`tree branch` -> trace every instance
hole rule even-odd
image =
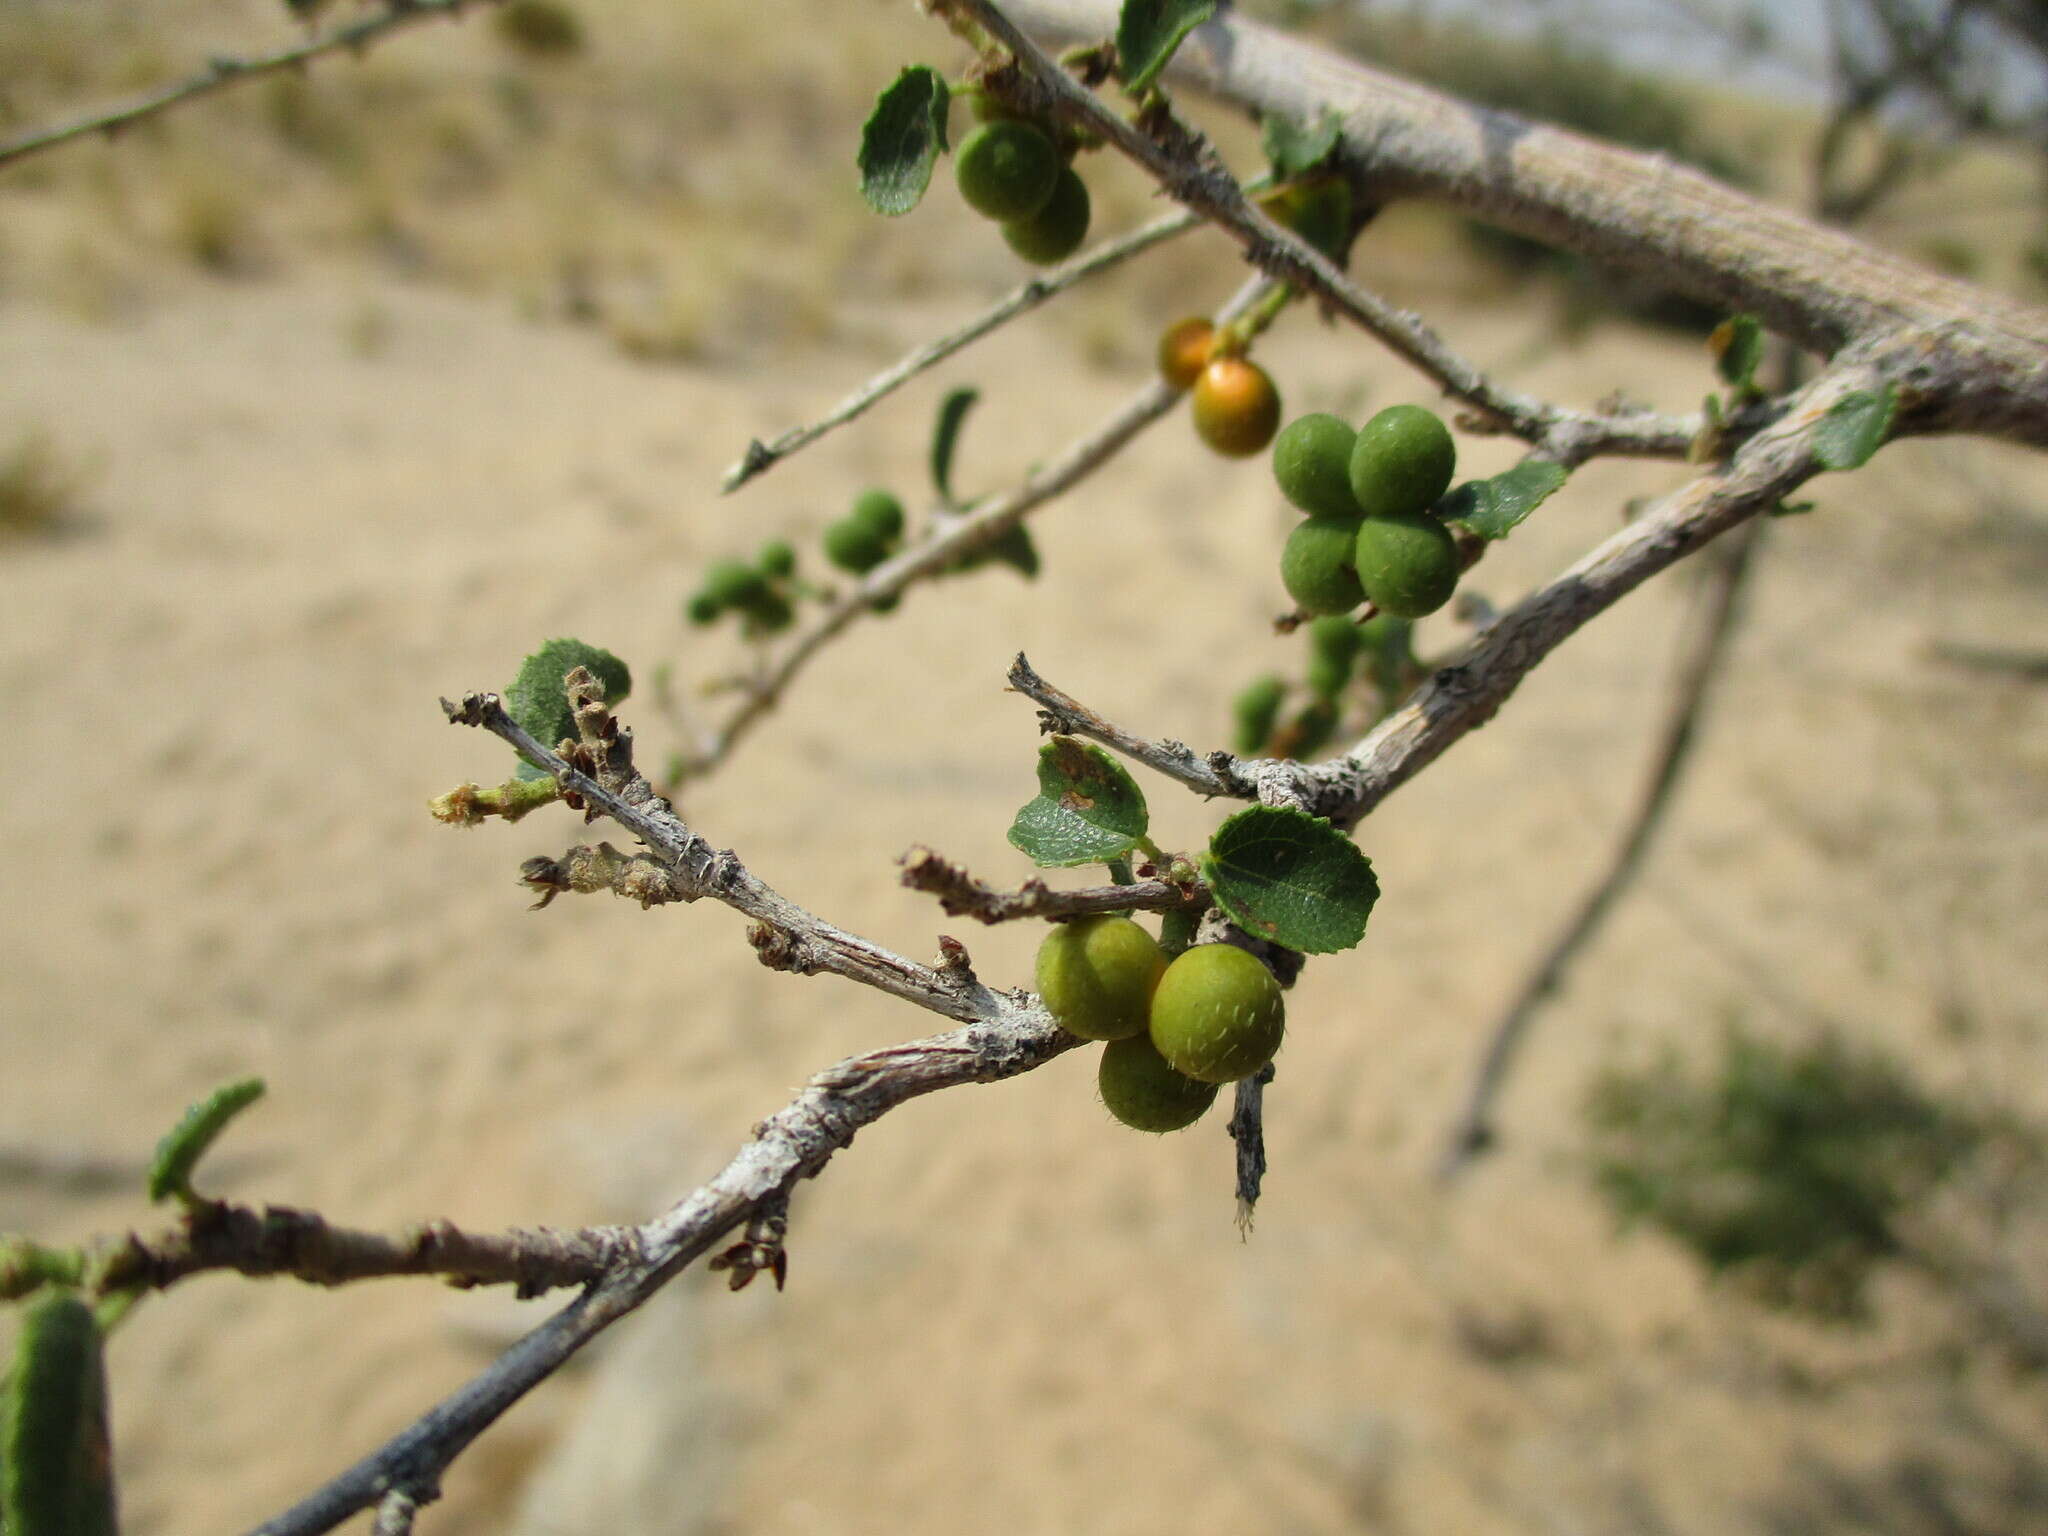
[[[503,0],[386,0],[383,13],[345,25],[299,44],[258,55],[214,57],[201,74],[120,103],[100,108],[68,122],[27,131],[0,144],[0,167],[38,152],[96,133],[112,134],[176,106],[231,86],[285,70],[296,69],[326,55],[345,50],[360,53],[395,30],[432,19],[458,16],[468,5],[496,5]]]
[[[1142,911],[1200,913],[1212,905],[1208,889],[1199,882],[1183,885],[1163,879],[1148,879],[1126,884],[1057,891],[1038,879],[1028,880],[1018,891],[998,891],[929,848],[914,848],[902,858],[901,885],[936,896],[947,915],[968,915],[987,925],[1026,919],[1046,920],[1094,914]]]

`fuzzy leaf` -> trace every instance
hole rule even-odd
[[[864,126],[858,158],[862,195],[873,211],[895,217],[912,211],[926,192],[938,154],[949,148],[945,131],[950,92],[943,77],[928,65],[907,66],[880,96]]]
[[[1284,181],[1298,177],[1313,169],[1329,157],[1336,147],[1341,133],[1342,118],[1332,109],[1325,107],[1311,124],[1304,125],[1287,116],[1277,113],[1264,117],[1261,130],[1262,149],[1277,179]]]
[[[1559,464],[1530,458],[1493,478],[1468,482],[1451,491],[1440,511],[1444,520],[1461,522],[1488,540],[1503,538],[1566,482],[1567,473]]]
[[[149,1199],[159,1202],[174,1196],[183,1199],[194,1199],[189,1181],[198,1163],[227,1125],[243,1110],[264,1095],[265,1083],[261,1078],[247,1078],[223,1085],[187,1109],[176,1126],[160,1141],[148,1172],[146,1188]]]
[[[1116,858],[1136,848],[1150,826],[1147,807],[1141,790],[1122,766],[1101,749],[1068,736],[1055,736],[1041,748],[1037,772],[1040,794],[1020,809],[1008,833],[1009,841],[1041,867],[1069,867]]]
[[[1715,358],[1720,378],[1740,392],[1749,393],[1755,389],[1754,376],[1763,358],[1764,335],[1761,323],[1755,315],[1745,313],[1736,315],[1721,323],[1710,335],[1708,345]]]
[[[1187,33],[1211,18],[1216,8],[1216,0],[1123,0],[1116,37],[1119,72],[1127,89],[1134,93],[1145,90],[1163,70]]]
[[[930,464],[933,481],[941,501],[948,507],[958,506],[950,485],[950,475],[954,454],[967,412],[978,401],[979,391],[969,385],[950,390],[942,401],[935,422],[930,451]]]
[[[562,740],[577,733],[563,685],[564,676],[577,665],[587,668],[604,685],[607,704],[616,704],[631,692],[631,675],[626,663],[608,651],[572,638],[548,640],[540,649],[526,657],[515,680],[504,692],[504,707],[512,719],[544,746],[553,749]],[[521,759],[517,777],[526,780],[549,777],[543,770]]]
[[[1202,861],[1203,874],[1220,906],[1249,934],[1307,953],[1335,953],[1359,943],[1380,890],[1368,858],[1328,821],[1293,809],[1256,805],[1232,816],[1218,828]]]
[[[1875,391],[1857,391],[1840,398],[1817,426],[1814,436],[1815,457],[1826,469],[1840,471],[1857,469],[1866,463],[1884,441],[1896,409],[1896,392],[1889,383]]]

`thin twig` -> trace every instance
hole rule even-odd
[[[1113,457],[1143,429],[1169,412],[1183,397],[1162,382],[1148,384],[1110,418],[1009,491],[983,502],[973,513],[936,527],[919,543],[872,570],[825,610],[809,630],[798,636],[763,678],[748,686],[746,696],[702,751],[682,764],[680,780],[701,777],[720,766],[739,743],[779,703],[786,690],[817,653],[856,621],[871,614],[874,604],[901,593],[916,582],[936,578],[1022,521],[1032,510],[1066,492]],[[1215,316],[1221,324],[1243,313],[1274,287],[1267,280],[1254,277]]]
[[[1039,704],[1042,732],[1080,736],[1101,743],[1206,797],[1257,798],[1257,785],[1239,769],[1237,759],[1226,753],[1214,753],[1205,758],[1178,741],[1152,741],[1125,730],[1041,677],[1020,651],[1006,677],[1011,688]]]
[[[1065,918],[1092,914],[1142,911],[1200,913],[1208,909],[1212,898],[1199,880],[1183,886],[1164,879],[1147,879],[1125,884],[1057,891],[1034,878],[1013,892],[995,889],[929,848],[913,848],[902,860],[901,885],[936,896],[947,915],[967,915],[989,926],[1013,920]]]
[[[1396,307],[1348,279],[1322,253],[1263,213],[1203,142],[1176,123],[1152,137],[1108,109],[987,0],[945,0],[973,18],[1008,49],[1054,110],[1100,136],[1154,176],[1164,192],[1225,230],[1245,248],[1247,260],[1274,279],[1302,286],[1437,382],[1445,392],[1504,429],[1544,449],[1547,456],[1569,468],[1593,456],[1618,455],[1682,458],[1704,424],[1698,417],[1574,412],[1498,384],[1448,346],[1417,314]]]
[[[503,0],[387,0],[383,13],[350,23],[298,44],[267,53],[241,57],[222,56],[211,59],[203,73],[129,100],[95,110],[66,123],[30,130],[0,144],[0,166],[94,133],[112,134],[182,103],[243,82],[301,66],[329,54],[346,50],[360,52],[397,29],[440,17],[456,17],[470,4],[494,5]]]
[[[1451,1182],[1497,1142],[1493,1110],[1528,1030],[1548,1000],[1556,993],[1574,960],[1601,927],[1608,912],[1632,884],[1673,801],[1740,612],[1742,596],[1764,522],[1753,520],[1730,537],[1724,556],[1711,567],[1711,585],[1701,595],[1701,611],[1673,693],[1653,770],[1613,859],[1493,1027],[1459,1115],[1446,1142],[1438,1170],[1440,1181]]]
[[[1190,211],[1173,213],[1099,246],[1050,271],[1032,277],[964,325],[921,345],[861,385],[816,422],[789,430],[768,444],[753,440],[743,456],[726,471],[720,489],[728,494],[837,427],[851,421],[911,379],[1021,315],[1026,314],[1071,287],[1206,221]]]
[[[183,1223],[147,1240],[134,1233],[85,1248],[81,1270],[84,1282],[99,1295],[138,1289],[163,1290],[186,1278],[208,1272],[234,1272],[253,1277],[287,1276],[324,1287],[380,1277],[437,1276],[464,1287],[510,1283],[524,1298],[558,1287],[589,1284],[636,1256],[632,1228],[599,1227],[570,1231],[517,1228],[477,1235],[440,1220],[418,1224],[393,1235],[336,1227],[314,1212],[276,1206],[253,1207],[210,1201],[196,1206]],[[10,1264],[8,1243],[0,1240],[0,1299],[24,1295],[42,1279],[34,1263]]]

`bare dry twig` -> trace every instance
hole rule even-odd
[[[1149,879],[1123,884],[1058,891],[1034,878],[1015,891],[997,890],[928,848],[914,848],[902,858],[901,885],[936,896],[947,915],[967,915],[989,925],[1015,920],[1064,918],[1095,914],[1142,911],[1200,913],[1208,909],[1212,898],[1199,880],[1183,885],[1164,879]]]

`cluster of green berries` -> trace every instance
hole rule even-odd
[[[1044,939],[1037,958],[1036,985],[1045,1005],[1063,1028],[1085,1040],[1105,1042],[1097,1080],[1105,1104],[1117,1119],[1139,1130],[1162,1133],[1192,1125],[1213,1103],[1219,1086],[1253,1074],[1273,1059],[1284,1038],[1284,997],[1271,971],[1251,953],[1226,944],[1196,945],[1169,962],[1152,935],[1126,916],[1098,915],[1059,925]]]
[[[1167,327],[1158,346],[1158,366],[1161,378],[1176,390],[1192,391],[1192,415],[1198,436],[1217,453],[1227,457],[1249,457],[1259,453],[1271,442],[1281,420],[1281,401],[1273,380],[1262,368],[1242,356],[1219,353],[1217,332],[1207,319],[1192,316]]]
[[[690,623],[706,627],[728,613],[739,615],[747,638],[762,638],[787,628],[794,617],[794,598],[800,594],[795,578],[796,554],[787,541],[773,540],[763,545],[752,563],[737,559],[719,560],[709,568],[698,591],[689,598],[684,609]]]
[[[1240,755],[1308,758],[1328,744],[1338,727],[1341,696],[1362,669],[1386,706],[1410,679],[1412,622],[1382,613],[1360,625],[1344,615],[1322,615],[1303,627],[1310,647],[1305,679],[1308,701],[1285,721],[1280,718],[1289,687],[1278,674],[1267,674],[1247,685],[1234,700],[1235,749]]]
[[[1074,146],[1062,144],[1033,122],[998,115],[974,129],[960,145],[955,156],[956,181],[963,198],[974,210],[999,223],[1004,240],[1018,256],[1033,264],[1048,265],[1061,261],[1078,249],[1086,235],[1092,212],[1087,186],[1069,163]],[[978,111],[1000,111],[986,96],[977,97]]]
[[[1450,599],[1462,570],[1462,558],[1449,527],[1430,510],[1449,487],[1457,460],[1453,441],[1441,418],[1424,408],[1403,404],[1379,412],[1356,431],[1335,416],[1314,413],[1289,423],[1274,440],[1273,464],[1276,481],[1287,500],[1309,516],[1289,538],[1280,562],[1283,584],[1305,614],[1343,615],[1369,599],[1381,613],[1413,619],[1438,610]]]

